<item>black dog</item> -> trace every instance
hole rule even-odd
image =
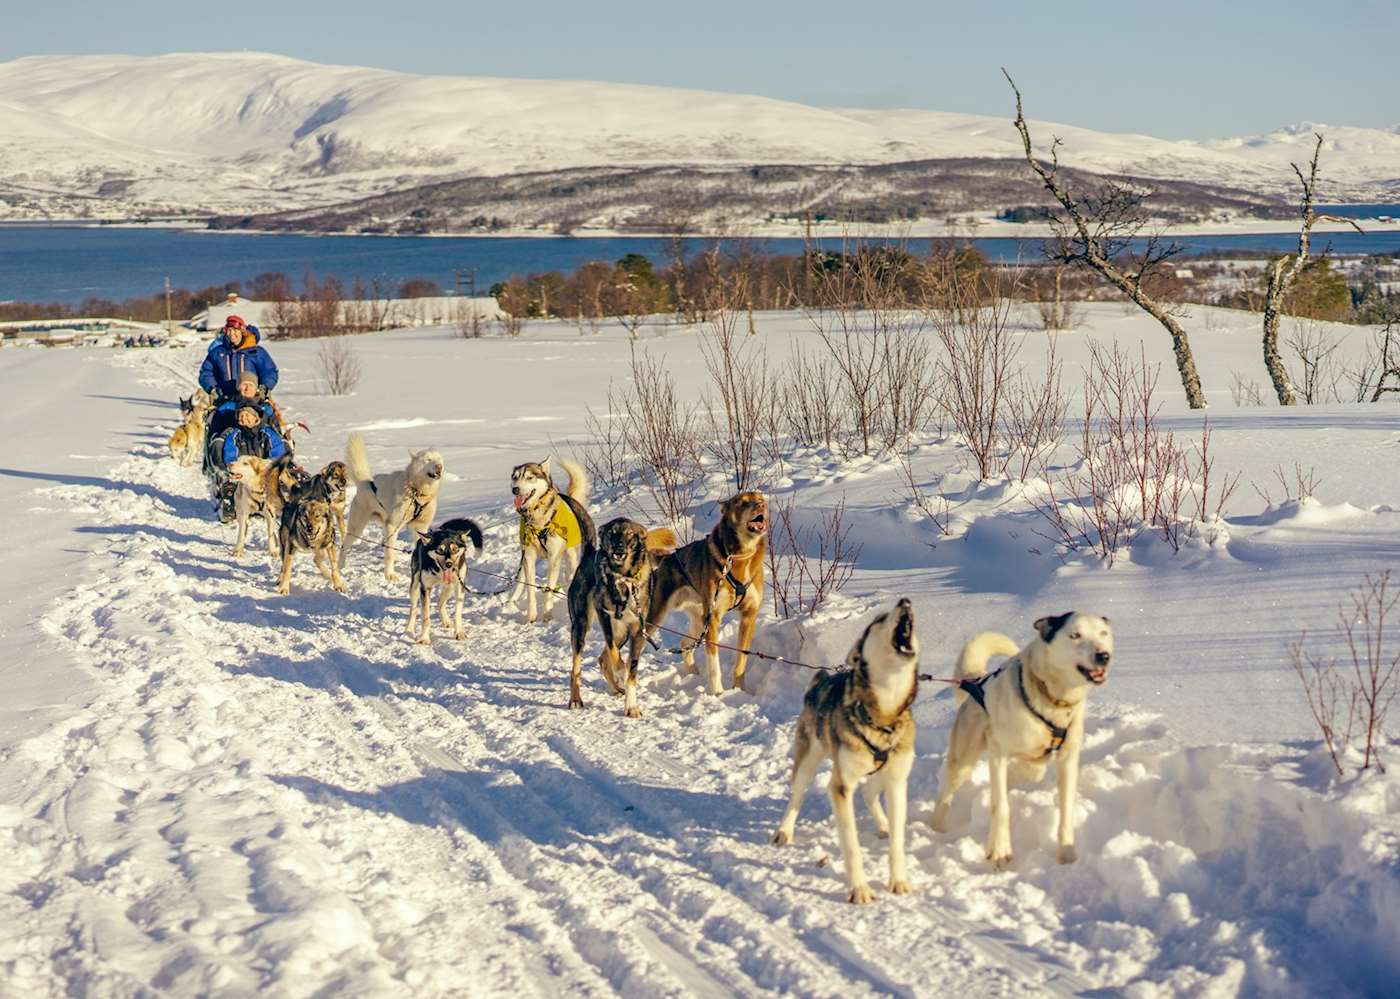
[[[462,608],[464,600],[467,547],[469,540],[479,556],[483,547],[483,533],[474,521],[466,518],[450,519],[426,534],[420,534],[411,557],[410,608],[407,629],[411,635],[415,630],[416,615],[421,603],[423,617],[421,632],[417,640],[419,644],[430,644],[431,616],[429,601],[434,588],[438,590],[438,613],[444,626],[453,627],[455,639],[465,638],[462,622]],[[446,612],[446,602],[450,594],[456,597],[454,620],[449,621]]]
[[[644,637],[643,626],[650,598],[651,574],[661,557],[675,550],[679,543],[671,529],[648,529],[633,521],[620,517],[608,523],[599,531],[597,548],[590,537],[585,537],[583,555],[568,592],[572,649],[570,708],[583,708],[580,686],[581,654],[595,612],[599,618],[605,643],[598,663],[614,694],[626,691],[624,714],[634,719],[641,716],[637,701],[637,669]],[[629,665],[624,679],[621,675],[620,647],[624,641],[630,641]]]

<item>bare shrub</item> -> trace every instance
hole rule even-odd
[[[1023,482],[1033,474],[1041,474],[1046,460],[1064,435],[1064,422],[1068,408],[1068,401],[1063,391],[1060,364],[1057,357],[1055,340],[1051,338],[1047,346],[1045,377],[1038,382],[1023,371],[1013,384],[1007,397],[1003,433],[1006,443],[1007,455],[1002,469]]]
[[[938,375],[929,345],[924,335],[927,320],[921,306],[931,284],[929,271],[899,247],[856,247],[853,253],[831,256],[808,251],[816,306],[805,311],[827,353],[827,390],[843,415],[841,431],[833,440],[845,456],[868,455],[896,446],[928,421]],[[804,383],[810,370],[797,374]]]
[[[1048,276],[1038,274],[1033,286],[1036,306],[1042,328],[1048,331],[1061,331],[1074,328],[1077,303],[1071,298],[1067,297],[1064,285],[1066,267],[1062,262],[1050,265]]]
[[[360,381],[361,369],[357,354],[345,337],[326,340],[318,349],[318,359],[323,383],[328,394],[339,396],[352,393]]]
[[[634,349],[631,358],[631,390],[624,403],[628,416],[625,426],[626,451],[636,456],[639,476],[653,500],[657,511],[667,524],[683,530],[687,513],[703,487],[701,459],[702,444],[701,419],[696,407],[683,403],[674,380],[662,361]]]
[[[819,525],[799,526],[794,522],[795,498],[790,495],[784,500],[769,501],[770,514],[776,514],[766,554],[770,590],[775,614],[784,619],[811,613],[831,595],[843,589],[852,576],[862,546],[849,540],[850,527],[845,521],[845,504],[843,499],[835,508],[822,513]]]
[[[1287,469],[1281,464],[1277,465],[1273,471],[1273,478],[1280,490],[1280,503],[1292,500],[1299,501],[1313,497],[1322,480],[1312,465],[1305,471],[1299,462],[1295,462],[1292,469]],[[1276,505],[1272,497],[1272,487],[1254,482],[1250,482],[1252,487],[1269,508]]]
[[[739,338],[739,311],[735,306],[741,299],[742,289],[716,282],[711,284],[711,293],[699,344],[704,363],[718,394],[717,406],[713,400],[708,408],[709,420],[706,449],[725,469],[739,492],[755,485],[756,461],[764,430],[768,384],[767,354],[762,342],[748,337]]]
[[[1334,646],[1339,639],[1346,651],[1340,663],[1336,656],[1324,657],[1308,651],[1306,631],[1289,648],[1290,658],[1301,685],[1305,699],[1339,777],[1344,774],[1343,755],[1356,733],[1361,737],[1361,771],[1373,766],[1385,771],[1377,753],[1384,741],[1385,717],[1400,684],[1400,638],[1393,623],[1400,595],[1390,587],[1390,569],[1375,576],[1369,575],[1338,609],[1336,637],[1329,644]]]
[[[1111,566],[1119,553],[1145,531],[1154,531],[1175,551],[1197,533],[1200,523],[1218,519],[1239,478],[1217,473],[1210,449],[1210,426],[1203,424],[1201,443],[1189,452],[1156,423],[1160,405],[1154,398],[1161,366],[1148,366],[1142,347],[1136,360],[1116,344],[1108,348],[1093,344],[1086,373],[1083,418],[1074,463],[1059,477],[1047,474],[1047,493],[1032,501],[1051,529],[1044,536],[1066,551],[1089,551]]]
[[[1237,371],[1231,371],[1231,394],[1232,400],[1237,408],[1254,407],[1259,407],[1263,405],[1261,388],[1258,382]]]
[[[940,537],[947,536],[949,532],[951,513],[948,501],[945,496],[931,497],[918,483],[914,475],[911,460],[907,451],[902,451],[899,455],[900,470],[905,487],[905,495],[923,517],[935,530]],[[925,542],[929,548],[936,548],[936,542]]]
[[[794,344],[789,360],[777,379],[777,384],[786,401],[787,428],[794,442],[803,446],[833,448],[844,432],[845,420],[835,386],[837,377],[835,363],[829,354],[803,351]]]
[[[944,395],[943,407],[952,425],[965,441],[982,480],[1005,470],[1005,453],[998,447],[1020,343],[1010,327],[1011,299],[997,288],[983,301],[979,288],[953,275],[943,289],[944,303],[929,312],[931,323],[944,351],[939,366]]]
[[[479,308],[470,300],[459,300],[454,303],[453,315],[455,328],[462,337],[469,339],[474,339],[482,337],[488,329],[488,321]]]
[[[497,318],[496,322],[501,334],[512,337],[518,337],[523,331],[526,325],[526,315],[506,312]]]
[[[629,459],[627,448],[627,412],[625,404],[612,385],[609,385],[607,412],[600,414],[586,406],[585,429],[588,436],[588,444],[574,450],[580,453],[591,480],[614,492],[627,492],[637,468]]]

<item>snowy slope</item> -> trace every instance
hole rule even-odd
[[[245,558],[230,556],[231,532],[211,523],[199,476],[166,458],[163,443],[201,351],[0,351],[0,365],[29,442],[0,468],[1,497],[45,530],[14,533],[7,547],[1,651],[39,689],[55,683],[71,702],[0,736],[0,993],[20,995],[698,995],[1234,995],[1384,995],[1400,972],[1400,777],[1331,779],[1282,653],[1302,628],[1324,634],[1337,599],[1366,572],[1400,564],[1400,478],[1376,473],[1396,463],[1400,424],[1394,405],[1232,410],[1229,373],[1258,366],[1252,319],[1210,309],[1190,319],[1222,464],[1264,484],[1279,459],[1319,468],[1318,505],[1269,509],[1245,486],[1229,512],[1229,544],[1176,561],[1133,559],[1108,570],[1035,553],[1034,519],[1011,489],[970,483],[956,442],[929,438],[914,460],[920,482],[939,478],[954,502],[955,537],[939,541],[913,516],[891,463],[795,458],[777,492],[795,491],[805,516],[845,499],[865,549],[849,592],[800,628],[764,620],[755,644],[820,662],[836,661],[872,611],[905,594],[915,600],[927,671],[945,675],[963,638],[988,626],[1024,636],[1031,617],[1080,605],[1113,616],[1120,660],[1092,707],[1080,801],[1078,863],[1054,864],[1052,784],[1013,793],[1014,868],[993,874],[984,862],[985,770],[959,798],[946,836],[925,825],[952,710],[946,689],[921,692],[909,835],[915,893],[858,910],[842,902],[839,853],[824,794],[813,793],[789,849],[766,843],[784,805],[790,725],[807,675],[756,663],[756,693],[709,697],[660,653],[646,659],[640,722],[625,720],[590,667],[582,712],[567,711],[567,641],[561,620],[530,628],[497,597],[470,602],[467,640],[416,647],[403,635],[404,594],[384,584],[368,546],[352,555],[348,597],[326,591],[306,560],[298,565],[290,598],[277,598],[258,527]],[[623,377],[629,346],[618,328],[591,338],[550,322],[517,339],[467,341],[442,328],[354,338],[366,371],[356,395],[331,399],[316,388],[315,344],[276,344],[283,407],[312,426],[300,453],[309,465],[338,456],[350,430],[365,434],[376,469],[401,463],[407,447],[439,446],[449,463],[441,515],[470,514],[491,525],[484,567],[507,572],[513,563],[506,477],[515,461],[563,452],[610,377]],[[1151,359],[1170,357],[1152,326],[1114,306],[1096,306],[1060,346],[1071,371],[1091,339],[1144,340]],[[690,387],[699,362],[693,333],[678,329],[651,343]],[[799,316],[761,315],[760,334],[776,357],[810,329]],[[886,853],[858,811],[870,869],[883,873]],[[1200,425],[1173,398],[1165,415],[1185,431]],[[600,519],[631,507],[594,498]],[[1039,356],[1042,334],[1026,331],[1028,362]],[[516,379],[526,370],[535,394],[526,407]]]
[[[322,204],[444,177],[501,174],[597,165],[798,163],[869,163],[970,156],[1020,156],[1009,119],[934,112],[824,109],[760,97],[607,83],[413,75],[366,68],[327,66],[266,54],[214,53],[157,56],[34,56],[0,64],[0,195],[53,201],[60,195],[111,198],[113,206],[162,205],[231,212]],[[1287,162],[1302,155],[1313,125],[1252,138],[1195,144],[1037,123],[1045,142],[1053,132],[1066,138],[1065,161],[1088,168],[1283,190],[1292,181]],[[1396,178],[1400,135],[1392,131],[1331,128],[1325,176],[1338,185],[1365,189]]]

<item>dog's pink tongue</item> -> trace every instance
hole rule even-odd
[[[514,507],[518,510],[522,507],[525,500],[525,496],[517,494],[514,498]]]

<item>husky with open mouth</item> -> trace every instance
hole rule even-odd
[[[914,758],[915,725],[911,708],[918,692],[918,645],[911,602],[903,598],[893,609],[872,621],[848,654],[845,671],[818,674],[808,689],[795,731],[790,803],[772,842],[781,845],[793,842],[796,820],[809,785],[822,761],[830,758],[833,767],[829,790],[847,877],[849,903],[864,904],[874,900],[865,876],[855,821],[853,795],[860,785],[880,836],[890,838],[890,892],[901,895],[912,890],[907,877],[904,845],[908,778]],[[879,800],[883,792],[888,818]]]
[[[459,640],[465,637],[462,616],[469,549],[474,548],[478,557],[483,549],[483,536],[480,527],[469,518],[456,518],[447,521],[427,534],[419,536],[411,557],[410,605],[407,629],[411,635],[415,632],[417,612],[422,607],[422,627],[416,638],[419,644],[430,644],[432,615],[430,601],[434,590],[438,592],[437,612],[443,626],[452,628],[454,637]],[[452,620],[447,617],[446,605],[449,597],[455,597],[455,612]]]
[[[589,481],[585,469],[569,459],[560,459],[560,465],[569,476],[567,487],[561,491],[552,480],[550,458],[539,462],[529,462],[518,465],[512,470],[511,485],[514,505],[520,520],[520,540],[522,555],[517,582],[507,601],[513,604],[525,593],[528,603],[527,621],[534,623],[539,617],[535,582],[537,561],[542,557],[548,561],[543,613],[548,618],[560,587],[566,591],[580,562],[585,542],[596,544],[596,528],[586,508]],[[567,576],[560,580],[561,567],[566,558],[569,562]]]
[[[1072,612],[1035,621],[1037,636],[1019,651],[1012,638],[993,632],[979,634],[965,645],[957,662],[955,695],[961,703],[950,736],[938,798],[931,824],[936,831],[946,831],[950,801],[984,754],[989,762],[991,813],[986,855],[996,869],[1006,867],[1012,860],[1008,794],[1008,784],[1039,781],[1053,756],[1056,764],[1058,800],[1058,861],[1066,864],[1076,859],[1073,819],[1088,693],[1105,682],[1114,651],[1114,637],[1108,618]],[[1012,656],[996,672],[986,674],[987,660],[994,655]]]
[[[649,529],[627,518],[616,518],[603,526],[596,546],[586,539],[584,554],[568,590],[572,660],[570,690],[570,708],[584,707],[580,685],[582,652],[594,616],[598,618],[605,643],[599,658],[600,667],[613,693],[625,693],[624,714],[631,718],[641,718],[637,692],[637,672],[644,642],[643,630],[653,574],[659,559],[675,550],[679,542],[670,528]],[[629,645],[629,662],[624,672],[620,651],[624,644]]]
[[[417,534],[426,533],[434,517],[445,468],[443,456],[432,448],[411,453],[407,468],[374,476],[371,471],[363,439],[356,432],[347,441],[346,463],[356,486],[348,516],[348,526],[339,555],[339,568],[343,570],[352,543],[358,539],[371,521],[376,521],[383,526],[383,550],[385,579],[392,582],[398,578],[394,566],[397,536],[407,527]]]
[[[707,686],[710,693],[719,696],[723,688],[716,642],[723,615],[736,608],[740,611],[738,647],[748,649],[763,599],[768,502],[762,493],[746,490],[722,503],[720,521],[708,536],[684,546],[662,560],[653,581],[646,628],[650,636],[672,610],[683,610],[689,618],[688,638],[681,642],[684,673],[695,674],[694,648],[702,639],[706,644]],[[748,655],[742,651],[737,654],[733,677],[734,689],[743,689]]]

